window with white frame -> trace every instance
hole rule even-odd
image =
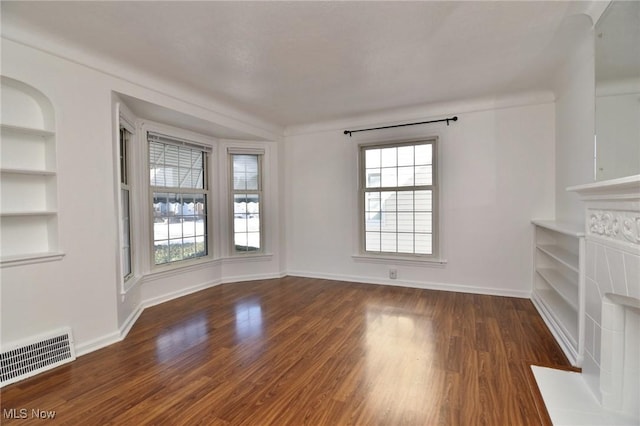
[[[149,132],[147,132],[153,227],[152,231],[153,247],[152,257],[154,265],[160,265],[209,256],[208,230],[208,202],[209,198],[208,175],[209,148],[171,137]]]
[[[438,252],[437,217],[437,202],[438,198],[436,152],[436,138],[423,141],[366,145],[360,146],[360,209],[363,251],[367,253],[402,255],[436,256]]]
[[[120,185],[120,203],[121,241],[122,277],[125,281],[130,278],[133,274],[131,215],[131,205],[130,166],[130,160],[129,156],[132,133],[121,125],[119,133],[119,163]]]
[[[231,168],[231,197],[233,222],[233,253],[245,253],[262,251],[262,200],[262,153],[249,151],[236,151],[229,149]]]

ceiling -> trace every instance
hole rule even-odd
[[[106,2],[20,2],[2,1],[2,36],[19,41],[28,34],[37,34],[48,43],[69,46],[162,78],[272,123],[283,126],[331,120],[401,107],[550,88],[550,76],[577,41],[577,27],[571,22],[590,2],[563,1],[477,2],[236,2]]]

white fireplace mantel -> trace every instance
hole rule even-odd
[[[583,200],[611,200],[640,199],[640,174],[627,177],[568,187],[566,190],[570,192],[575,192],[579,194]]]

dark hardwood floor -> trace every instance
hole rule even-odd
[[[77,359],[73,363],[1,389],[2,409],[55,410],[54,423],[76,425],[202,424],[207,425],[526,425],[550,424],[530,371],[530,364],[565,367],[569,365],[530,300],[290,277],[280,279],[222,285],[145,310],[125,340]],[[12,420],[3,415],[2,424],[40,424],[51,422],[38,419]]]

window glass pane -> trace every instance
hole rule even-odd
[[[129,248],[125,247],[121,250],[123,250],[123,268],[122,275],[123,277],[127,277],[132,272],[131,269],[131,252]]]
[[[419,254],[432,254],[432,234],[415,234],[415,252]]]
[[[365,211],[370,212],[378,212],[381,210],[381,206],[380,199],[381,201],[381,196],[380,192],[365,192]]]
[[[397,170],[399,169],[395,168],[385,168],[381,169],[382,173],[381,180],[381,187],[393,187],[397,186]]]
[[[365,231],[380,231],[381,227],[380,228],[381,218],[381,213],[377,212],[365,212]]]
[[[428,190],[423,191],[415,191],[415,211],[432,211],[432,191]]]
[[[366,169],[366,188],[371,188],[380,187],[381,181],[381,169],[377,168],[373,169]]]
[[[169,255],[170,261],[176,261],[184,259],[182,248],[182,242],[183,244],[182,238],[178,238],[174,239],[169,239]]]
[[[397,233],[390,233],[382,232],[381,235],[381,251],[386,252],[396,252],[397,250],[396,239]]]
[[[397,227],[398,232],[414,232],[414,212],[398,212],[397,217],[398,222]]]
[[[424,144],[415,146],[415,165],[428,165],[432,164],[432,144]]]
[[[414,166],[408,167],[398,167],[398,186],[414,186]]]
[[[365,239],[365,250],[370,251],[380,251],[380,244],[381,234],[377,232],[366,232]]]
[[[415,175],[415,186],[424,185],[432,185],[432,168],[431,164],[426,166],[416,166]]]
[[[379,168],[381,164],[380,158],[381,156],[381,149],[369,149],[365,151],[365,168]]]
[[[182,222],[183,230],[183,237],[187,238],[188,237],[192,237],[196,235],[196,217],[194,216],[191,216],[183,218],[183,224]]]
[[[247,228],[248,232],[259,232],[260,228],[259,221],[259,214],[255,213],[253,214],[248,214],[247,217]]]
[[[247,243],[248,239],[248,235],[245,231],[240,233],[235,233],[234,236],[234,241],[236,248],[236,250],[243,251],[247,251],[248,248]]]
[[[381,167],[397,167],[397,150],[396,146],[391,148],[387,148],[381,149]]]
[[[413,211],[414,207],[414,200],[413,202],[414,195],[413,191],[397,191],[397,211]]]
[[[234,190],[258,190],[258,155],[233,155],[233,172]]]
[[[393,211],[397,211],[397,193],[394,191],[384,191],[380,193],[381,199],[381,210],[386,212]]]
[[[432,232],[432,214],[428,213],[416,212],[415,215],[415,231],[418,232],[428,232],[428,233]]]
[[[414,146],[403,146],[398,148],[397,154],[398,158],[397,161],[399,166],[412,166],[414,163]]]
[[[201,257],[206,256],[208,252],[207,245],[206,236],[202,235],[204,236],[195,237],[196,245],[195,257]]]
[[[260,237],[259,232],[250,232],[248,233],[247,242],[247,246],[249,251],[255,251],[260,249]]]
[[[397,252],[402,253],[414,253],[414,237],[412,233],[398,233],[398,243]]]

